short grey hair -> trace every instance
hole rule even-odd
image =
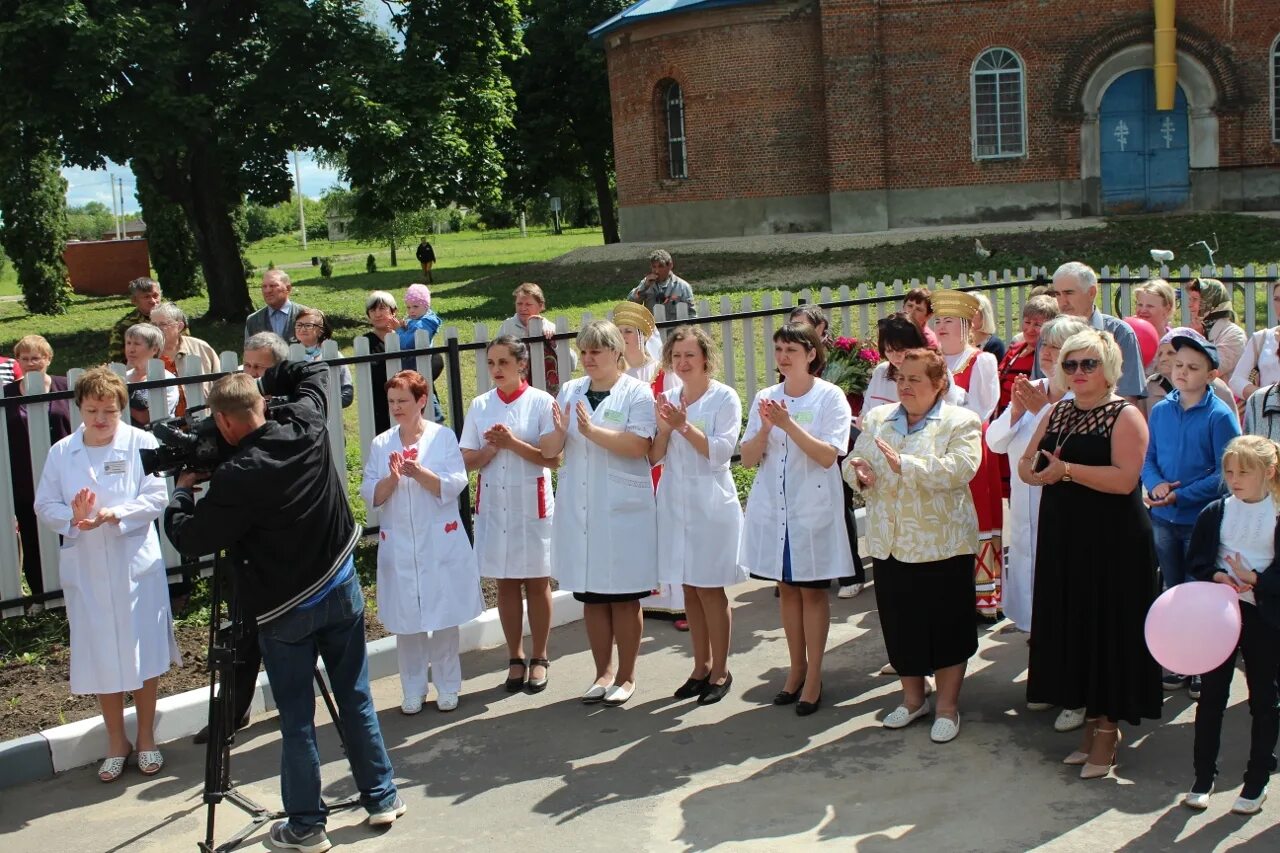
[[[126,341],[132,339],[142,343],[157,352],[162,351],[164,343],[164,335],[161,329],[150,323],[138,323],[129,327],[124,336]]]
[[[263,331],[250,336],[245,342],[243,349],[246,353],[252,351],[267,350],[272,354],[274,363],[278,364],[288,359],[289,347],[283,338],[273,332]]]
[[[1079,333],[1087,330],[1091,327],[1081,319],[1070,315],[1059,314],[1042,327],[1039,338],[1039,343],[1043,346],[1047,346],[1061,348],[1070,338]]]
[[[656,249],[649,254],[649,262],[658,262],[664,265],[669,265],[673,264],[673,259],[669,252],[663,249]]]
[[[149,292],[152,290],[161,288],[157,280],[144,276],[131,280],[128,284],[128,292],[130,297],[142,292]]]
[[[187,317],[180,307],[171,302],[164,302],[154,308],[150,315],[153,322],[157,321],[165,321],[181,323],[185,327],[187,324]]]
[[[269,278],[274,278],[279,280],[286,287],[292,287],[292,283],[288,274],[279,269],[269,269],[264,273],[262,278],[265,282]]]
[[[375,308],[382,307],[390,309],[394,313],[399,309],[394,295],[386,291],[376,290],[369,293],[365,301],[365,311],[366,315]]]
[[[1047,323],[1060,315],[1060,310],[1055,299],[1044,295],[1040,295],[1030,298],[1023,307],[1022,314],[1023,318],[1040,318]]]
[[[1052,279],[1055,281],[1061,277],[1071,276],[1077,279],[1085,289],[1096,288],[1098,281],[1097,273],[1088,265],[1078,261],[1070,261],[1063,264],[1055,270]]]

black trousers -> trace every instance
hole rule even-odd
[[[1255,605],[1241,601],[1242,629],[1238,647],[1221,666],[1202,676],[1202,688],[1197,707],[1194,731],[1194,768],[1197,783],[1206,784],[1216,777],[1222,722],[1235,669],[1237,651],[1243,658],[1249,695],[1248,703],[1252,720],[1250,753],[1244,777],[1244,786],[1256,793],[1264,786],[1277,766],[1275,749],[1280,730],[1280,700],[1277,693],[1277,678],[1280,673],[1280,631],[1263,620]]]
[[[859,553],[857,527],[855,512],[851,505],[852,491],[848,485],[842,482],[845,512],[845,523],[854,565],[854,574],[848,577],[841,577],[838,582],[841,587],[864,583],[866,578],[862,560]]]

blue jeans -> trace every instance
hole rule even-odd
[[[1164,585],[1166,589],[1189,580],[1186,571],[1186,555],[1193,528],[1191,524],[1183,525],[1171,523],[1152,515],[1151,519],[1155,548]]]
[[[279,715],[282,739],[281,780],[282,800],[291,828],[302,834],[325,823],[327,810],[321,796],[320,765],[315,733],[314,670],[318,656],[324,660],[340,719],[348,760],[364,806],[370,813],[390,808],[398,795],[369,688],[363,612],[364,602],[357,578],[353,576],[310,608],[294,609],[259,628],[259,643]]]

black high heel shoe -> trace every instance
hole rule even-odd
[[[690,678],[673,692],[673,697],[679,699],[687,699],[699,696],[708,689],[709,683],[709,675],[700,679]]]
[[[524,688],[525,682],[525,677],[528,672],[528,666],[523,659],[515,658],[509,659],[509,667],[520,665],[524,670],[520,677],[510,677],[505,680],[504,687],[507,693],[515,693],[520,691]]]
[[[541,692],[547,688],[549,681],[549,660],[544,658],[531,658],[529,661],[529,669],[530,677],[527,683],[527,688],[530,693],[537,693]],[[533,666],[542,666],[544,669],[544,676],[538,680],[534,680],[531,676]]]
[[[803,692],[804,683],[803,681],[795,691],[791,692],[783,690],[778,692],[772,700],[774,705],[790,705],[796,703],[802,690]]]
[[[801,700],[796,703],[795,713],[799,716],[808,716],[820,709],[822,689],[820,684],[819,695],[812,703]]]

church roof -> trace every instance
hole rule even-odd
[[[651,20],[673,14],[761,2],[761,0],[639,0],[630,6],[592,29],[589,34],[592,39],[598,39],[611,32],[634,23]]]

